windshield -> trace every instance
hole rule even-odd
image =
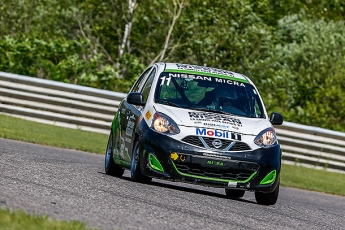
[[[157,83],[155,94],[155,102],[158,103],[176,107],[188,108],[196,110],[211,111],[222,113],[228,113],[240,116],[255,118],[265,118],[261,101],[257,92],[251,84],[242,82],[230,77],[217,77],[193,74],[162,72]]]

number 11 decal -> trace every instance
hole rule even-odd
[[[164,77],[159,78],[162,80],[162,81],[160,85],[161,85],[161,86],[165,84],[165,80],[167,80],[166,85],[167,86],[169,86],[171,79],[171,77],[167,77],[167,79],[165,75]]]

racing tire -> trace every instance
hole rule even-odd
[[[226,196],[229,197],[233,197],[240,198],[244,196],[245,192],[245,190],[239,190],[229,189],[225,189]]]
[[[113,159],[113,136],[112,132],[110,132],[105,157],[105,173],[109,175],[114,175],[112,176],[120,177],[123,175],[124,171],[125,170],[121,167],[115,164],[114,160]]]
[[[265,205],[274,205],[276,202],[278,198],[279,190],[279,183],[280,185],[279,181],[274,191],[270,193],[267,193],[255,192],[255,197],[258,204]]]
[[[131,165],[131,177],[132,181],[142,183],[150,183],[152,180],[152,178],[145,176],[141,173],[140,162],[141,160],[140,155],[139,142],[136,140],[134,143],[133,147]]]

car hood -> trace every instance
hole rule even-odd
[[[261,118],[248,118],[234,115],[202,111],[189,109],[179,108],[158,104],[154,105],[156,112],[161,112],[168,116],[175,121],[178,126],[195,127],[202,127],[212,129],[217,129],[226,130],[249,135],[257,135],[263,130],[267,128],[272,126],[269,120]]]

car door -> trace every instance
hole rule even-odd
[[[127,114],[129,118],[128,121],[125,134],[126,134],[126,138],[131,138],[131,140],[126,141],[126,146],[130,151],[129,150],[131,158],[132,156],[132,147],[134,143],[135,139],[135,137],[134,133],[136,129],[138,124],[138,120],[141,118],[143,110],[144,110],[144,106],[132,105],[131,105],[128,110]],[[143,95],[143,102],[147,102],[148,97],[151,90],[153,81],[154,81],[157,70],[154,66],[152,70],[144,80],[141,89],[140,87],[140,91]]]
[[[127,162],[131,161],[130,155],[132,142],[132,138],[134,127],[135,121],[136,123],[135,117],[131,111],[134,109],[132,109],[133,105],[130,104],[125,100],[124,99],[119,108],[120,110],[120,136],[120,144],[119,157],[123,160]],[[130,92],[139,92],[152,69],[153,68],[148,68],[142,73],[138,79],[134,84]]]

